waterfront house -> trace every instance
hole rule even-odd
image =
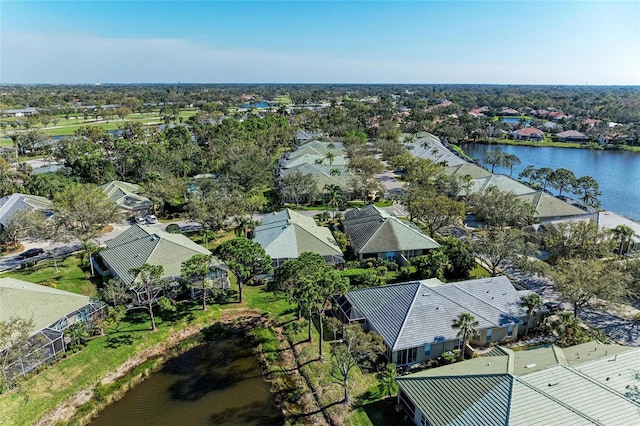
[[[574,130],[568,130],[555,134],[555,138],[562,142],[584,142],[588,140],[588,137],[584,133]]]
[[[6,379],[13,380],[36,369],[65,352],[64,332],[70,326],[77,323],[85,323],[91,325],[96,320],[106,313],[106,305],[87,296],[76,294],[45,286],[3,276],[0,280],[0,322],[6,322],[15,317],[33,321],[33,328],[28,338],[28,353],[13,354],[10,347],[0,347],[0,374],[4,375]]]
[[[544,138],[544,133],[542,130],[532,127],[525,127],[514,131],[513,136],[515,140],[536,141],[542,141]]]
[[[35,107],[26,107],[28,108],[18,109],[13,109],[5,110],[4,112],[8,117],[16,117],[14,118],[36,115],[37,111]]]
[[[337,300],[337,315],[343,322],[360,323],[365,330],[372,330],[381,335],[385,343],[387,359],[399,365],[408,365],[437,358],[444,352],[462,348],[463,343],[452,326],[454,320],[463,312],[470,312],[479,323],[476,329],[478,333],[471,339],[471,343],[482,345],[516,338],[520,327],[527,319],[527,312],[520,304],[520,298],[530,291],[517,291],[505,276],[444,284],[434,279],[353,290]],[[540,318],[541,313],[537,313],[534,322]]]
[[[427,370],[398,378],[398,404],[416,425],[447,426],[459,425],[512,426],[582,425],[631,425],[640,422],[640,404],[632,389],[637,389],[638,381],[633,373],[640,364],[640,349],[591,342],[562,349],[551,344],[527,350],[513,351],[503,347],[496,347],[484,356]]]
[[[439,247],[438,243],[424,233],[414,224],[391,215],[371,204],[364,207],[352,210],[346,213],[342,224],[345,232],[349,239],[352,248],[358,259],[373,258],[378,258],[397,261],[402,264],[407,264],[409,258],[422,255],[432,249]]]

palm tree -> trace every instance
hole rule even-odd
[[[335,155],[333,152],[330,151],[326,153],[324,157],[325,158],[329,161],[329,165],[331,166],[336,156]]]
[[[397,386],[396,382],[397,372],[396,364],[392,363],[387,363],[383,371],[379,373],[379,388],[382,394],[391,397],[393,393],[397,390]]]
[[[334,207],[334,219],[340,205],[344,200],[341,192],[341,188],[337,185],[331,184],[326,184],[323,188],[327,195],[327,203]]]
[[[527,310],[527,321],[525,330],[525,334],[528,334],[532,319],[534,311],[539,308],[543,305],[543,301],[541,297],[536,293],[529,293],[531,294],[521,296],[520,302],[521,306]]]
[[[619,225],[613,230],[613,234],[619,239],[618,254],[621,256],[628,252],[630,248],[631,244],[631,239],[636,235],[633,229],[626,225]]]
[[[332,176],[340,176],[341,174],[341,173],[340,169],[336,168],[331,168],[329,173],[331,177]]]
[[[464,342],[463,351],[463,355],[471,337],[477,334],[476,327],[480,324],[470,312],[463,312],[458,315],[457,319],[453,320],[452,328],[459,330],[457,336]]]

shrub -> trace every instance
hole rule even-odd
[[[172,223],[168,225],[167,226],[165,229],[166,232],[174,234],[177,234],[181,232],[181,229],[179,225],[174,223]]]

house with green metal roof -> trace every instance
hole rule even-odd
[[[37,368],[41,365],[57,357],[65,351],[64,332],[67,328],[76,323],[81,322],[90,324],[102,315],[106,314],[106,305],[87,296],[77,294],[8,277],[0,277],[0,322],[11,321],[14,317],[33,321],[33,329],[28,340],[27,348],[17,353],[11,349],[18,344],[0,349],[0,374],[4,374],[10,380],[17,378]]]
[[[255,228],[254,241],[258,242],[272,259],[274,267],[278,267],[287,260],[298,258],[301,253],[310,252],[320,254],[330,265],[339,265],[344,264],[343,254],[331,232],[328,228],[317,225],[314,219],[288,209],[280,211],[265,215],[262,219],[260,225]]]
[[[395,260],[403,264],[407,264],[407,259],[425,254],[429,250],[439,247],[438,243],[422,232],[422,230],[410,222],[402,220],[371,204],[364,207],[352,210],[346,213],[342,225],[356,256],[361,260],[367,258],[374,257],[391,260]]]
[[[438,358],[444,352],[461,349],[463,343],[451,325],[462,312],[470,312],[479,323],[476,329],[478,333],[471,339],[471,343],[483,345],[490,343],[516,339],[521,325],[527,320],[527,313],[520,303],[521,297],[530,294],[528,290],[520,291],[515,289],[507,277],[502,276],[445,284],[435,278],[427,280],[352,290],[336,300],[336,314],[343,322],[360,323],[365,329],[374,331],[381,335],[385,343],[387,360],[398,365],[411,365]],[[539,320],[539,314],[534,320]]]
[[[143,192],[139,185],[121,181],[112,181],[100,186],[110,200],[116,204],[120,210],[128,217],[139,217],[149,214],[153,208],[153,202],[141,192]]]
[[[568,203],[541,190],[533,192],[529,192],[524,194],[519,194],[517,198],[531,205],[534,209],[534,219],[541,221],[547,221],[584,216],[590,214],[587,211]]]
[[[498,346],[486,356],[427,370],[398,378],[398,401],[409,418],[417,425],[447,426],[452,425],[560,425],[640,425],[640,380],[637,372],[640,365],[640,349],[590,342],[562,349],[551,344],[523,351],[514,351]]]
[[[146,264],[161,265],[164,271],[164,279],[168,281],[178,281],[181,275],[181,269],[182,263],[197,254],[211,256],[211,252],[181,234],[173,234],[147,226],[135,224],[114,239],[106,241],[106,248],[100,251],[98,265],[103,274],[109,274],[122,280],[124,284],[130,286],[134,283],[135,276],[128,271]],[[226,268],[218,261],[219,269],[224,269],[226,276]]]

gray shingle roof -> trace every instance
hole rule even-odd
[[[129,273],[130,269],[139,267],[146,263],[154,265],[162,265],[164,269],[164,277],[180,276],[181,272],[181,264],[196,254],[212,255],[210,251],[200,246],[181,234],[172,234],[152,228],[135,224],[127,230],[113,239],[106,242],[107,249],[100,251],[100,256],[115,276],[120,277],[124,283],[128,285],[132,283],[135,277]]]
[[[372,205],[346,212],[343,222],[345,232],[349,237],[352,245],[356,253],[375,253],[429,249],[438,248],[438,244],[410,222],[404,221],[392,216]]]
[[[153,204],[150,199],[142,195],[140,186],[138,185],[120,181],[113,181],[101,186],[102,189],[110,200],[126,211],[144,209],[149,209]]]
[[[421,346],[428,343],[453,340],[457,338],[457,331],[452,328],[453,321],[463,312],[471,312],[479,323],[478,329],[498,327],[519,323],[526,313],[519,303],[521,296],[530,292],[517,291],[506,277],[495,278],[474,280],[448,284],[432,285],[434,281],[405,283],[350,291],[346,296],[349,301],[368,321],[394,351]]]

